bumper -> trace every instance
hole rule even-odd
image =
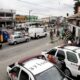
[[[8,44],[14,44],[14,41],[8,41]]]

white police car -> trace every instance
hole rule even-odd
[[[65,70],[63,70],[66,75],[71,76],[71,75],[76,77],[80,77],[80,48],[75,46],[62,46],[60,47],[56,47],[48,51],[43,52],[40,54],[43,54],[47,60],[49,54],[56,58],[57,59],[56,62],[58,60],[59,61],[64,63],[62,64],[63,68],[61,68]],[[55,60],[54,58],[53,60]],[[63,65],[64,64],[64,66]]]
[[[20,62],[15,63],[8,66],[7,68],[7,72],[10,80],[69,80],[67,79],[71,80],[73,79],[70,79],[67,77],[61,72],[51,63],[45,60],[36,58],[31,58],[33,59],[26,59]]]

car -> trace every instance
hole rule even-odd
[[[18,62],[12,64],[7,67],[7,73],[10,80],[72,80],[72,79],[62,73],[60,69],[58,69],[55,65],[44,59],[42,58],[45,56],[41,55],[43,56],[39,55],[35,57],[26,58],[22,60],[21,60]]]
[[[45,51],[40,54],[44,55],[47,60],[52,61],[54,63],[55,62],[55,64],[58,64],[58,65],[62,69],[62,71],[64,71],[65,74],[69,76],[80,77],[80,47],[76,47],[76,46],[58,46],[58,47],[54,47],[54,48],[48,51]],[[52,57],[51,59],[53,58],[53,61],[52,60],[49,60],[49,57],[48,57],[49,55]],[[58,63],[60,63],[58,64]],[[59,64],[61,64],[59,65]]]
[[[27,36],[21,32],[17,31],[18,32],[13,32],[13,34],[11,34],[9,40],[8,38],[8,43],[11,44],[16,44],[22,42],[29,41],[31,39],[29,38],[31,37]]]

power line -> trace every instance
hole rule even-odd
[[[35,3],[29,2],[30,1],[16,0],[18,1],[25,4],[29,4],[25,6],[29,6],[30,3],[30,8],[32,5],[32,8],[35,7],[34,9],[30,9],[31,10],[33,10],[33,12],[36,11],[35,14],[46,15],[50,14],[49,15],[51,14],[49,12],[53,10],[54,13],[54,10],[58,10],[56,8],[48,7],[46,7],[46,6]],[[59,6],[57,6],[59,10],[60,3],[61,4],[59,0],[58,2]],[[44,14],[44,11],[48,11],[48,13]],[[29,11],[28,9],[28,14],[29,12]],[[37,6],[38,6],[38,7],[37,8]],[[39,9],[39,7],[40,7],[40,8]],[[42,14],[42,12],[43,12],[43,13]]]
[[[43,5],[38,4],[26,1],[20,0],[16,0],[22,2],[26,4],[27,3],[34,6],[38,6],[39,8],[39,6],[43,8],[51,9],[55,9],[57,8],[47,7]]]

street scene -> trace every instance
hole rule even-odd
[[[32,1],[24,0],[13,0],[15,1],[9,0],[1,0],[0,3],[1,4],[0,9],[0,80],[80,80],[80,0],[58,0],[54,1],[50,0],[30,0]]]

